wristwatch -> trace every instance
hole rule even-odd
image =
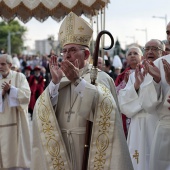
[[[74,83],[75,87],[76,86],[81,82],[82,78],[80,76]]]

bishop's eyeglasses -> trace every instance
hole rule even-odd
[[[77,52],[81,50],[86,50],[84,49],[78,48],[73,47],[66,49],[65,50],[64,48],[60,54],[63,56],[67,55],[66,54],[66,53],[71,54],[71,55],[76,53]]]

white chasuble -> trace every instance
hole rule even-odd
[[[99,85],[97,87],[90,84],[87,85],[82,99],[79,95],[77,98],[75,104],[71,109],[76,113],[71,113],[70,120],[68,123],[68,116],[66,113],[70,108],[70,104],[68,99],[70,94],[70,83],[64,87],[64,93],[61,88],[58,93],[63,95],[58,98],[57,108],[55,113],[52,105],[50,99],[48,87],[39,98],[35,106],[34,112],[33,129],[33,149],[32,170],[81,170],[84,145],[86,119],[90,119],[93,120],[93,127],[89,160],[88,165],[88,170],[96,169],[107,170],[115,169],[124,170],[133,170],[121,123],[119,114],[115,103],[113,97],[110,92],[105,86]],[[94,113],[94,116],[89,115]]]

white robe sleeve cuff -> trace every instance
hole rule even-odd
[[[83,97],[85,88],[86,86],[86,82],[87,84],[86,80],[82,79],[80,83],[78,84],[74,90],[79,96],[80,94],[80,97]]]
[[[55,84],[51,81],[49,85],[49,92],[50,94],[51,102],[53,106],[57,104],[58,98],[59,91],[58,93],[58,91],[60,83],[56,84]]]
[[[17,88],[13,86],[11,86],[10,92],[8,97],[10,98],[8,98],[9,102],[9,107],[14,107],[19,106],[18,93],[18,88]]]
[[[0,112],[1,114],[4,110],[4,105],[2,95],[2,91],[0,91]]]
[[[49,85],[49,91],[50,95],[52,98],[58,95],[59,82],[58,84],[55,84],[51,81]]]

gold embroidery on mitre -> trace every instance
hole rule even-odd
[[[133,156],[134,159],[136,159],[138,165],[139,161],[139,154],[137,150],[135,150],[135,152]]]
[[[78,29],[81,33],[84,29],[82,26],[78,28]]]
[[[89,46],[93,31],[92,29],[85,20],[77,16],[77,15],[72,12],[70,12],[67,17],[66,17],[61,25],[60,30],[59,39],[61,46],[65,46],[64,45],[73,43],[74,44],[78,44],[86,46]],[[62,31],[62,35],[61,33]]]
[[[111,124],[110,121],[111,121],[111,117],[110,115],[114,108],[109,95],[111,95],[110,94],[105,86],[101,85],[98,86],[100,86],[103,93],[104,98],[102,100],[100,104],[100,109],[101,113],[98,122],[98,128],[99,126],[98,132],[98,136],[96,140],[96,146],[97,150],[95,154],[94,165],[94,169],[96,170],[100,170],[104,169],[104,168],[106,161],[106,156],[109,151],[109,143],[111,142],[109,138],[109,134],[111,127],[110,128]]]
[[[49,155],[50,155],[53,167],[54,170],[59,170],[57,169],[64,170],[65,170],[64,164],[64,160],[63,162],[60,152],[60,147],[59,143],[55,138],[55,128],[50,120],[50,110],[46,104],[45,103],[45,99],[44,94],[46,93],[44,93],[40,96],[38,106],[38,117],[40,121],[40,126],[41,124],[42,131],[44,135],[44,139],[46,144],[45,146],[47,150]]]

